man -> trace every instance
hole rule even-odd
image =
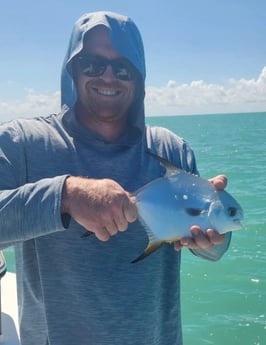
[[[178,345],[182,344],[179,292],[180,250],[184,246],[190,248],[195,254],[211,260],[218,260],[228,247],[231,235],[223,236],[210,229],[205,234],[196,225],[191,229],[192,237],[183,239],[175,244],[175,250],[169,246],[164,246],[140,263],[134,264],[129,263],[140,254],[147,240],[145,232],[137,219],[136,207],[131,193],[144,184],[164,174],[164,168],[152,157],[146,153],[148,149],[187,171],[197,173],[194,155],[189,146],[181,139],[166,129],[144,127],[144,90],[145,70],[144,53],[140,34],[136,26],[129,18],[113,13],[96,12],[82,16],[75,24],[62,71],[62,112],[56,115],[28,120],[19,120],[0,126],[0,187],[0,228],[1,248],[15,244],[17,267],[21,341],[23,345],[71,345],[76,344],[115,345]],[[221,175],[211,180],[216,187],[222,189],[226,184],[226,178]],[[82,239],[85,229],[96,234]]]

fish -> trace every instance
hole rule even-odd
[[[134,193],[136,200],[136,205],[138,212],[138,217],[146,232],[149,240],[148,245],[142,254],[131,262],[134,263],[141,261],[161,247],[165,243],[172,243],[177,241],[184,237],[191,237],[190,227],[197,224],[204,231],[211,228],[222,234],[242,228],[242,222],[244,217],[242,208],[233,196],[224,190],[217,190],[210,181],[201,177],[185,171],[177,167],[165,159],[149,151],[147,152],[160,162],[166,168],[166,174],[162,177],[156,179],[148,183],[139,189]]]

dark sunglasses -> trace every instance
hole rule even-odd
[[[125,58],[109,59],[103,57],[86,55],[79,55],[76,57],[79,68],[83,74],[89,77],[94,77],[101,76],[105,71],[109,64],[112,68],[113,73],[116,79],[126,81],[130,81],[134,79],[134,75],[136,71],[135,67]]]

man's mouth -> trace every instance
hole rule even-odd
[[[115,96],[119,95],[121,92],[119,90],[111,89],[97,88],[93,88],[94,91],[98,94],[102,96],[112,97]]]

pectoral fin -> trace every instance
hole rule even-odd
[[[149,242],[148,246],[146,248],[142,254],[131,262],[131,263],[135,263],[142,260],[151,254],[159,248],[164,244],[164,241],[158,241],[156,242]]]

